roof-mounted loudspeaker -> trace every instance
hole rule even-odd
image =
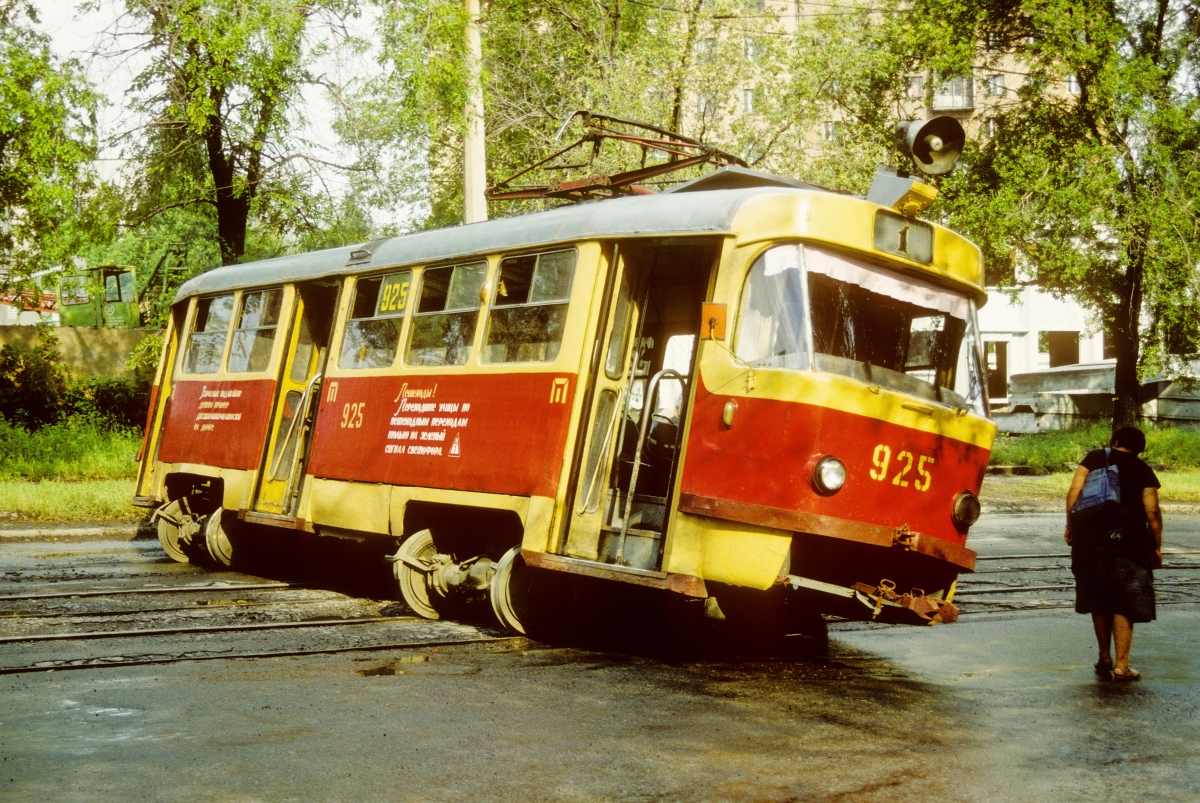
[[[965,143],[965,131],[955,117],[939,116],[926,121],[916,120],[898,122],[895,129],[897,147],[911,157],[917,170],[927,175],[942,175],[951,171],[961,154]]]

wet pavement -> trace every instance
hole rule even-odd
[[[18,800],[854,800],[1200,800],[1200,516],[1167,516],[1167,567],[1158,573],[1160,619],[1135,631],[1133,663],[1145,674],[1140,684],[1118,684],[1094,676],[1090,622],[1074,613],[1059,514],[986,516],[971,535],[981,571],[959,584],[960,622],[931,628],[833,624],[828,656],[677,658],[638,646],[553,646],[506,635],[482,618],[457,622],[416,620],[368,575],[349,583],[204,571],[166,561],[154,540],[59,543],[0,539],[0,798]]]

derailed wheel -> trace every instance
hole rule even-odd
[[[198,536],[204,523],[204,518],[192,512],[184,496],[159,508],[155,514],[155,519],[159,540],[167,556],[180,563],[202,563],[207,554]]]
[[[407,538],[400,546],[393,561],[393,571],[399,585],[404,600],[415,613],[427,619],[440,619],[440,614],[432,605],[429,593],[428,576],[436,567],[432,559],[438,554],[431,530],[422,530]]]
[[[219,508],[204,520],[203,530],[204,542],[208,556],[216,563],[227,568],[232,568],[239,558],[241,552],[236,548],[237,536],[231,537],[232,522],[228,521],[229,514],[223,508]]]
[[[531,572],[520,555],[521,549],[518,545],[507,551],[496,565],[496,570],[490,582],[489,596],[493,611],[501,624],[519,633],[526,634],[528,625],[533,612],[530,604],[533,597],[532,593]]]

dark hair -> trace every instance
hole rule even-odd
[[[1112,447],[1119,447],[1129,449],[1135,454],[1140,454],[1146,449],[1146,439],[1144,434],[1139,428],[1132,426],[1126,426],[1117,430],[1113,435],[1111,443]]]

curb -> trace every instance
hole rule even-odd
[[[1036,476],[1037,474],[1032,467],[1019,465],[1009,466],[994,465],[987,467],[986,472],[989,475],[1012,476]]]
[[[147,522],[131,523],[99,523],[79,525],[61,524],[38,524],[21,522],[0,525],[0,543],[9,542],[68,542],[157,540],[157,532],[155,527]]]

